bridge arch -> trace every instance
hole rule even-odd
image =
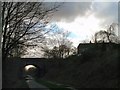
[[[20,74],[19,75],[20,77],[24,77],[28,74],[30,74],[26,72],[25,67],[29,65],[31,65],[35,67],[36,68],[35,73],[34,73],[36,77],[43,77],[44,76],[46,72],[45,63],[41,62],[39,61],[41,60],[35,61],[37,60],[33,60],[29,59],[31,60],[24,60],[26,61],[22,60],[22,63],[20,67],[19,68]],[[31,70],[32,70],[32,69],[31,68]]]

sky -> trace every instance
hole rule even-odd
[[[56,12],[52,18],[51,24],[52,23],[54,23],[58,25],[58,27],[63,28],[63,29],[71,32],[71,34],[69,38],[73,43],[75,47],[77,47],[79,43],[85,41],[83,40],[90,41],[95,32],[99,31],[100,30],[105,30],[113,23],[118,23],[118,2],[65,2],[59,10],[59,11]],[[116,33],[117,35],[117,32]]]
[[[72,41],[74,46],[77,47],[79,44],[80,43],[84,41],[88,41],[89,42],[92,38],[92,37],[95,33],[96,32],[101,30],[105,30],[113,23],[118,23],[118,0],[113,0],[116,2],[110,2],[107,0],[105,1],[107,2],[98,2],[101,0],[93,0],[93,2],[66,2],[63,4],[62,5],[57,12],[54,13],[53,17],[51,17],[51,21],[50,21],[49,25],[55,24],[60,28],[62,28],[67,31],[71,32],[70,36],[67,38]],[[40,50],[36,49],[38,50],[33,49],[35,50],[30,49],[29,52],[35,53],[31,56],[31,57],[35,57],[33,56],[35,55],[39,57],[40,57],[40,52],[35,52]],[[116,34],[118,34],[117,28],[116,30]],[[29,56],[30,58],[30,54]]]

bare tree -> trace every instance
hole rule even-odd
[[[115,29],[114,24],[115,23],[111,24],[107,30],[100,30],[100,31],[95,33],[94,38],[95,39],[91,38],[93,39],[95,43],[100,42],[113,42],[118,43],[119,41],[117,35],[115,33]]]
[[[46,49],[42,50],[44,51],[44,56],[47,58],[65,58],[69,56],[70,54],[70,50],[73,50],[73,48],[69,48],[65,45],[61,45],[58,47],[55,46],[51,49]],[[74,54],[74,51],[73,52]]]
[[[70,33],[70,32],[64,30],[60,28],[56,25],[52,25],[50,29],[53,29],[51,31],[46,38],[46,43],[45,41],[43,47],[42,45],[42,50],[45,54],[45,57],[51,56],[49,57],[53,58],[64,58],[68,56],[72,53],[73,47],[72,43],[68,38],[68,37]]]
[[[43,41],[44,37],[44,36],[48,31],[47,31],[43,28],[48,24],[49,20],[49,17],[53,15],[53,14],[60,6],[60,4],[56,4],[56,2],[53,6],[49,6],[49,8],[46,3],[40,2],[2,2],[2,35],[2,55],[3,59],[4,59],[10,55],[11,54],[12,54],[11,52],[15,51],[15,49],[22,47],[20,48],[27,46],[31,46],[35,45],[34,41],[39,41],[39,43]]]

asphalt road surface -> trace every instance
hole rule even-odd
[[[38,88],[40,90],[51,90],[45,86],[42,85],[38,83],[34,80],[34,78],[29,75],[26,77],[26,81],[28,85],[31,90],[34,90]]]

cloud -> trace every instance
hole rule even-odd
[[[50,21],[61,22],[61,21],[68,22],[72,22],[78,17],[86,17],[92,14],[94,14],[96,18],[101,19],[101,26],[103,26],[107,24],[108,25],[114,22],[116,23],[118,20],[118,2],[97,2],[100,0],[93,0],[96,2],[64,2],[63,5],[62,4],[60,8],[58,8],[58,11],[53,14],[55,15],[51,18],[52,20]],[[48,2],[50,3],[46,3],[51,6],[51,5],[54,6],[52,5],[56,3],[52,3]],[[58,5],[63,3],[59,2],[56,4]]]
[[[67,30],[71,32],[73,34],[71,35],[70,36],[70,37],[72,40],[75,46],[78,46],[76,45],[84,40],[90,40],[92,36],[95,32],[100,30],[99,24],[100,26],[100,20],[93,15],[91,15],[87,17],[79,17],[77,18],[72,22],[67,23],[69,22],[58,22],[57,25],[62,28],[64,28],[64,30]]]
[[[58,9],[60,10],[55,13],[53,18],[52,19],[52,20],[61,21],[62,20],[68,22],[72,22],[76,17],[81,16],[81,17],[86,15],[87,13],[91,8],[92,2],[66,2]]]
[[[60,27],[71,32],[72,33],[70,37],[69,38],[73,43],[73,45],[77,47],[79,43],[83,41],[84,40],[90,40],[92,35],[97,31],[102,29],[100,28],[107,26],[105,25],[109,25],[114,22],[117,22],[118,18],[118,3],[116,2],[110,2],[107,0],[109,2],[65,2],[59,9],[59,11],[55,12],[53,17],[50,19],[52,19],[51,23],[56,22],[58,26],[59,27]],[[40,48],[31,48],[27,51],[29,51],[26,55],[25,57],[42,57],[43,53],[44,52],[39,52],[41,51]],[[53,6],[53,3],[46,3],[51,6]],[[50,24],[47,28],[49,29],[50,28]],[[60,4],[62,3],[58,3],[56,4]],[[97,1],[99,0],[94,0]],[[119,34],[120,36],[120,33]]]
[[[118,2],[93,2],[92,4],[92,8],[91,12],[94,13],[96,17],[104,21],[101,22],[101,26],[110,25],[112,23],[117,23],[118,21]]]
[[[83,11],[83,13],[81,13],[77,11],[78,9],[76,10],[76,12],[75,9],[70,10],[75,12],[69,13],[68,13],[69,15],[68,16],[64,16],[64,15],[60,17],[58,17],[62,20],[65,18],[65,20],[64,21],[58,21],[58,26],[63,27],[64,29],[69,31],[72,32],[73,36],[72,34],[72,40],[75,44],[75,47],[78,43],[79,42],[83,40],[87,40],[86,39],[90,40],[92,35],[94,35],[94,33],[98,31],[103,29],[107,29],[109,25],[113,23],[114,22],[116,23],[118,19],[118,7],[117,2],[94,2],[90,3],[86,3],[87,4],[89,5],[89,8],[86,4],[85,6],[81,6],[81,11]],[[79,5],[84,5],[85,3],[81,3],[80,1]],[[84,11],[83,8],[84,8],[86,7],[86,8]],[[68,11],[66,10],[66,13],[70,11]],[[77,5],[79,4],[75,4]],[[77,7],[79,6],[75,6]],[[65,14],[66,15],[68,14]],[[67,21],[69,22],[66,22]]]
[[[118,2],[94,2],[93,4],[92,2],[92,7],[91,12],[94,13],[95,17],[101,20],[101,22],[100,26],[104,28],[105,29],[107,29],[109,26],[110,25],[113,23],[119,23],[118,19],[119,21],[119,17],[118,17],[120,13],[119,14],[120,10],[119,12],[120,8],[120,6]],[[117,35],[119,35],[120,38],[120,33],[117,28],[115,31]]]

